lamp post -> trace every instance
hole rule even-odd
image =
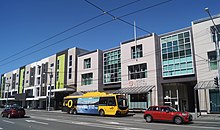
[[[217,83],[217,87],[219,87],[218,84],[220,80],[220,56],[219,47],[218,36],[220,33],[211,15],[208,8],[205,8],[205,10],[208,14],[212,22],[214,27],[214,29],[215,33],[214,31],[215,39],[215,46],[217,54],[217,61],[218,75]]]

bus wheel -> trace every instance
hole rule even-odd
[[[100,110],[99,113],[100,116],[105,116],[105,112],[102,110]]]
[[[72,114],[76,115],[77,113],[76,109],[73,109]]]

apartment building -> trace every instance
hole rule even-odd
[[[58,53],[49,57],[43,59],[39,61],[23,66],[13,71],[1,75],[1,104],[6,104],[6,102],[11,103],[18,103],[24,107],[31,108],[46,108],[48,105],[49,96],[51,100],[50,106],[56,109],[60,109],[64,96],[68,95],[76,91],[76,82],[77,60],[77,55],[84,53],[89,51],[83,49],[77,48],[71,48]],[[50,94],[51,91],[51,96]]]
[[[197,82],[196,75],[195,58],[192,31],[191,27],[187,27],[187,28],[182,29],[164,34],[160,35],[160,56],[159,60],[160,60],[158,69],[160,69],[160,74],[158,78],[157,78],[160,82],[160,86],[162,87],[163,91],[162,96],[163,94],[163,104],[166,105],[172,106],[182,111],[194,111],[194,98],[194,86],[195,86]]]
[[[114,93],[121,93],[126,95],[128,99],[130,109],[145,109],[151,105],[170,105],[181,111],[195,111],[195,108],[201,112],[210,113],[220,113],[220,101],[219,86],[216,86],[213,79],[217,76],[217,59],[214,41],[216,41],[214,32],[215,30],[212,21],[208,18],[193,21],[191,26],[163,34],[159,35],[154,33],[122,42],[118,47],[113,48],[103,51],[98,49],[94,51],[90,51],[77,48],[66,49],[42,60],[23,66],[13,71],[1,75],[1,101],[6,102],[6,98],[11,101],[20,101],[25,106],[43,108],[47,107],[49,95],[51,98],[51,106],[57,109],[61,109],[63,97],[72,93],[77,92],[102,91]],[[212,17],[220,31],[220,14]],[[220,39],[220,35],[218,33],[218,43]],[[50,91],[52,92],[50,96]]]
[[[78,56],[77,76],[77,91],[82,91],[86,92],[91,91],[103,91],[103,80],[102,82],[103,76],[103,69],[102,65],[103,53],[102,51],[97,49],[97,50],[86,53],[83,54]]]
[[[197,73],[196,72],[198,83],[195,88],[198,94],[198,100],[197,105],[201,113],[219,113],[220,111],[220,95],[219,86],[214,85],[214,78],[218,76],[217,57],[216,49],[215,44],[216,39],[215,38],[215,29],[213,24],[210,18],[204,18],[192,22],[192,27],[194,39],[194,48],[196,56],[195,57]],[[220,29],[220,15],[214,15],[213,19],[218,29],[219,31]],[[220,34],[218,34],[218,42],[217,40],[218,44],[220,40]]]

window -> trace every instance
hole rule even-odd
[[[72,66],[72,55],[70,55],[69,58],[69,66]]]
[[[52,63],[51,62],[50,67],[53,67],[54,65],[54,63]]]
[[[211,51],[213,52],[208,52],[209,66],[210,70],[217,70],[217,56],[216,51]]]
[[[88,85],[92,84],[93,74],[94,73],[89,73],[85,74],[82,74],[82,78],[81,85]]]
[[[38,66],[38,75],[42,74],[41,73],[41,66]]]
[[[69,73],[68,78],[71,79],[72,77],[72,68],[69,68]]]
[[[143,54],[142,45],[139,45],[131,47],[131,58],[133,59],[143,57]]]
[[[147,78],[147,65],[148,64],[144,63],[142,64],[141,64],[130,66],[128,68],[129,79],[136,79]]]
[[[106,105],[111,106],[116,106],[116,104],[115,97],[100,97],[99,104],[101,106],[108,106]]]
[[[84,59],[84,69],[91,68],[91,58],[87,58],[89,59]]]
[[[26,74],[29,74],[29,71],[27,71]]]
[[[130,102],[146,102],[147,100],[147,95],[145,94],[131,94],[130,97]]]
[[[210,29],[213,35],[212,34],[213,38],[212,36],[213,42],[217,41],[214,39],[216,39],[215,36],[215,29],[213,25]],[[220,30],[220,25],[216,25],[217,29]],[[217,38],[218,36],[218,41],[220,41],[220,34],[218,34],[218,35]]]
[[[40,85],[40,77],[38,77],[37,80],[37,85]]]
[[[28,83],[28,80],[26,80],[26,83]]]
[[[104,60],[104,65],[103,72],[104,70],[103,75],[104,73],[103,81],[105,84],[108,83],[113,83],[121,81],[121,67],[120,54],[121,56],[120,51],[120,49],[114,49],[116,50],[112,50],[104,53],[103,62]]]
[[[57,70],[59,70],[59,60],[57,60]]]
[[[161,52],[163,72],[163,77],[170,77],[183,75],[192,74],[194,73],[193,68],[194,66],[192,65],[188,67],[187,67],[187,71],[185,71],[187,62],[191,62],[193,64],[192,56],[191,39],[190,35],[190,31],[183,31],[185,32],[181,32],[174,34],[162,37],[160,40],[161,44],[161,48],[162,48]],[[184,69],[182,71],[182,66],[180,66],[180,64],[183,65]],[[166,46],[164,45],[165,43],[166,45]],[[190,70],[189,72],[188,69]]]

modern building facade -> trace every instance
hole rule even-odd
[[[1,100],[4,104],[7,101],[15,101],[19,102],[24,106],[36,108],[46,108],[48,105],[48,99],[52,99],[50,106],[57,109],[61,109],[63,97],[71,93],[78,92],[101,91],[126,94],[129,104],[129,109],[145,109],[151,105],[170,105],[181,111],[193,111],[198,110],[207,113],[220,113],[220,98],[219,87],[214,84],[214,79],[217,75],[217,61],[216,50],[214,42],[216,41],[214,33],[215,29],[212,22],[209,18],[193,21],[192,26],[159,35],[154,33],[123,42],[117,47],[102,51],[102,50],[89,51],[84,49],[74,48],[64,50],[41,60],[21,67],[13,71],[1,75]],[[220,30],[220,14],[213,17],[218,29]],[[218,43],[220,38],[218,33]]]
[[[78,56],[77,77],[77,91],[82,91],[86,92],[91,91],[103,91],[103,80],[102,82],[103,76],[103,69],[102,65],[103,53],[101,50],[96,50]]]
[[[200,109],[200,112],[207,113],[219,113],[220,111],[220,95],[219,86],[214,85],[214,78],[218,76],[217,57],[216,49],[215,44],[216,39],[215,38],[215,29],[213,24],[210,18],[206,18],[198,20],[192,22],[192,27],[195,45],[194,48],[196,56],[196,62],[197,74],[196,72],[198,82],[197,86],[195,88],[198,94],[198,102],[197,104]],[[220,15],[215,15],[217,16],[213,16],[213,19],[219,31],[220,31]],[[217,39],[218,45],[220,40],[220,35],[218,32],[218,41]]]
[[[163,91],[162,96],[163,94],[163,104],[166,105],[172,106],[182,111],[194,111],[194,106],[195,102],[191,99],[194,99],[194,86],[197,84],[196,73],[195,58],[192,31],[191,27],[187,27],[189,28],[186,28],[160,35],[160,56],[159,60],[160,60],[158,69],[162,68],[159,72],[161,73],[158,78],[160,86],[161,87]]]

